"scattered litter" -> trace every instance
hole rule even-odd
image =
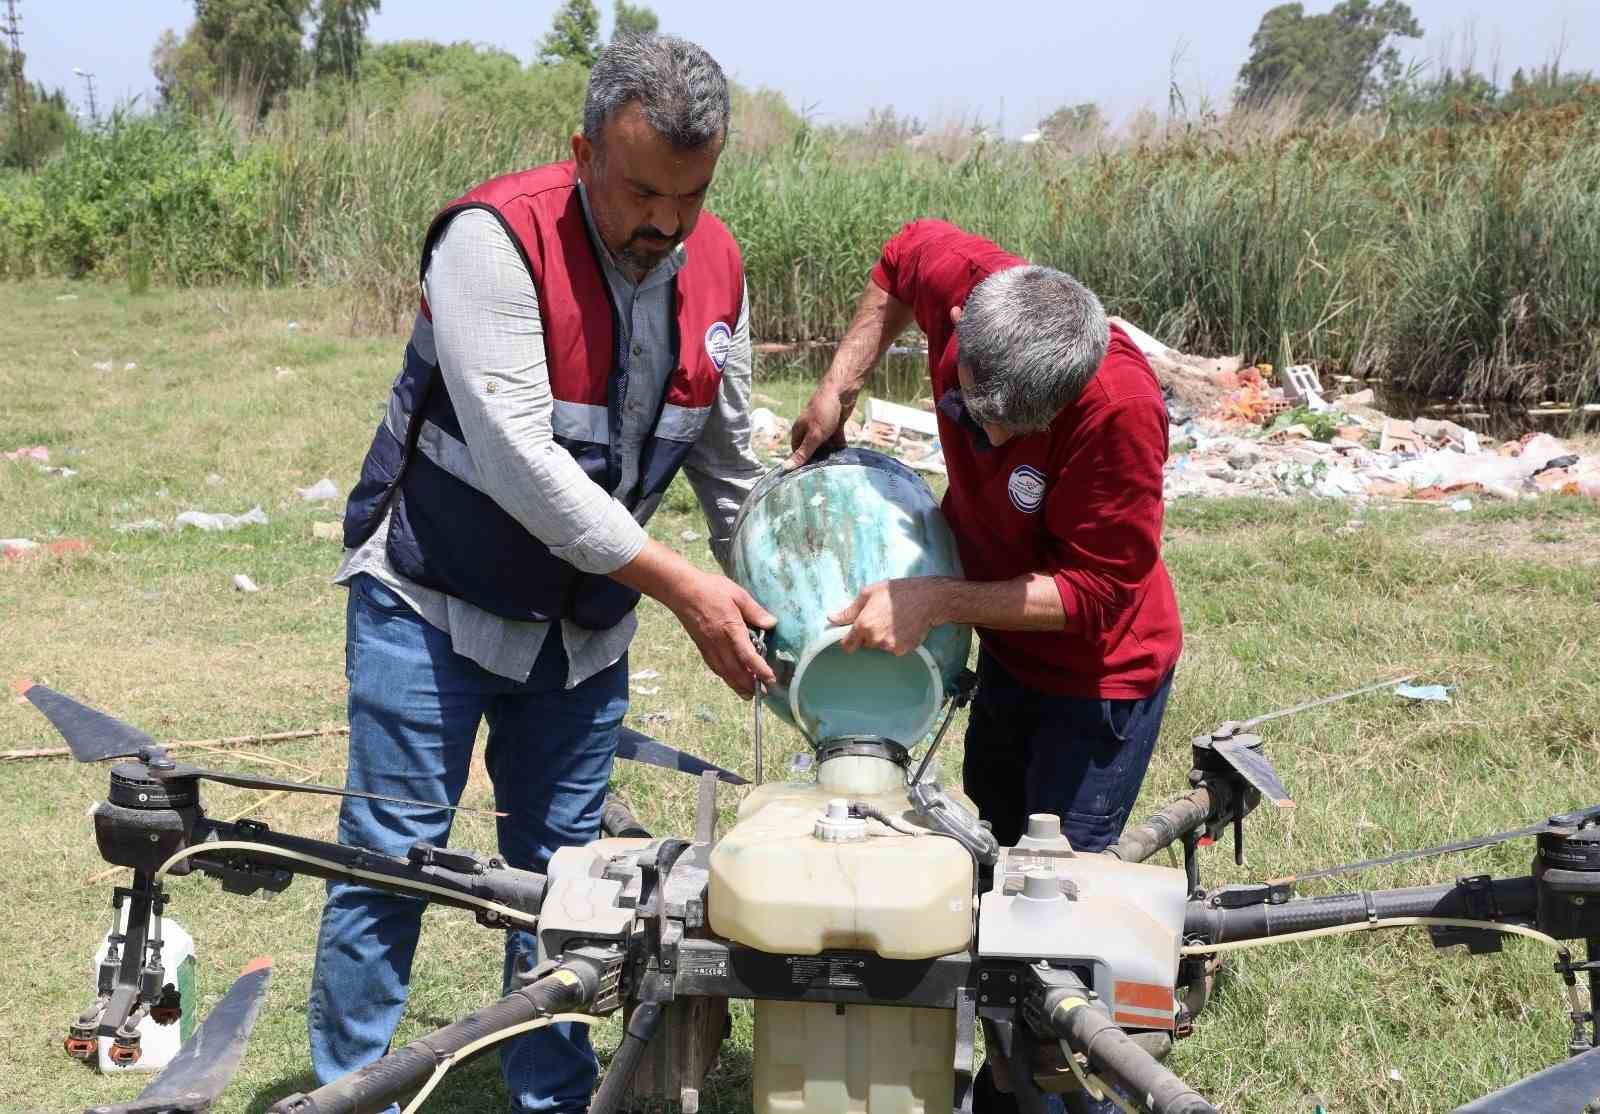
[[[249,576],[241,573],[233,575],[232,582],[235,589],[243,593],[254,593],[259,591],[258,587]]]
[[[1404,698],[1417,701],[1451,703],[1447,687],[1441,684],[1415,685],[1407,683],[1402,683],[1396,687],[1395,694]]]
[[[791,423],[767,407],[759,407],[751,411],[750,418],[751,425],[750,444],[752,451],[759,455],[770,456],[788,453]]]
[[[660,676],[659,671],[652,669],[645,669],[630,674],[630,681],[647,680],[651,680]]]
[[[0,539],[0,555],[9,560],[49,556],[54,557],[74,553],[88,552],[94,547],[86,540],[78,538],[64,538],[44,543],[40,543],[27,538],[14,538],[12,539]]]
[[[25,446],[0,454],[5,460],[30,460],[44,464],[49,464],[49,451],[47,447],[42,445],[34,446]]]
[[[79,300],[79,295],[70,293],[55,296],[55,302],[71,302]]]
[[[1402,1074],[1398,1069],[1392,1068],[1388,1072],[1388,1077],[1391,1081],[1398,1082],[1404,1081]]]
[[[679,536],[681,541],[686,542],[694,542],[702,539],[703,535],[691,530],[683,530]]]
[[[137,370],[138,366],[136,362],[130,362],[132,361],[124,363],[123,368],[124,371],[130,371]]]
[[[322,540],[342,541],[343,535],[342,524],[337,522],[320,522],[313,522],[312,529],[313,537]]]
[[[657,695],[662,691],[659,686],[650,687],[642,686],[634,686],[633,691],[640,695],[649,696]]]
[[[273,369],[277,378],[284,378],[293,374],[293,369],[283,366],[275,366]]]
[[[286,326],[288,330],[293,331],[298,329],[299,325],[298,321],[289,321]]]
[[[224,477],[218,473],[212,472],[205,475],[205,482],[208,486],[219,487],[223,485],[224,481]]]
[[[341,492],[331,479],[323,478],[315,484],[305,488],[295,488],[296,493],[300,496],[303,501],[312,502],[328,501],[339,498]]]
[[[640,723],[647,724],[668,723],[674,718],[671,712],[665,711],[650,711],[639,714],[636,718]]]
[[[158,520],[150,518],[119,524],[115,528],[119,533],[159,532],[165,529],[165,524]]]
[[[175,523],[178,527],[191,526],[207,531],[228,531],[237,529],[247,525],[268,525],[268,519],[261,506],[257,505],[241,515],[205,512],[192,510],[183,512],[176,516]]]
[[[96,361],[92,366],[94,370],[101,372],[109,372],[113,370],[114,366],[112,361],[107,360],[105,361]]]
[[[1471,498],[1461,498],[1451,502],[1449,505],[1452,511],[1460,513],[1470,512],[1473,508],[1473,504]]]
[[[46,474],[54,475],[64,478],[70,478],[79,474],[77,470],[63,466],[40,466],[39,471]]]

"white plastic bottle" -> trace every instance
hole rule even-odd
[[[152,1073],[161,1070],[172,1060],[195,1027],[197,1000],[195,976],[196,963],[193,938],[179,923],[164,916],[160,921],[162,942],[161,961],[165,973],[163,982],[177,991],[181,1009],[181,1018],[163,1023],[147,1015],[138,1026],[141,1054],[133,1064],[118,1064],[111,1059],[112,1038],[102,1035],[97,1038],[98,1066],[102,1073]],[[93,991],[100,964],[107,954],[111,943],[109,934],[101,940],[94,957],[91,985]],[[119,918],[119,932],[126,929],[127,907],[125,903]]]

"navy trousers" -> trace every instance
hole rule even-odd
[[[1086,699],[1040,693],[1026,688],[986,651],[980,651],[978,688],[965,739],[963,785],[1002,846],[1013,846],[1025,829],[1028,813],[1045,812],[1060,815],[1063,830],[1075,851],[1098,852],[1117,840],[1130,815],[1155,748],[1172,683],[1170,672],[1151,695],[1137,700]],[[996,1091],[987,1063],[974,1083],[974,1114],[1008,1114],[1018,1109],[1012,1095]],[[1069,1114],[1098,1114],[1116,1110],[1109,1102],[1098,1103],[1079,1093],[1064,1105]],[[1052,1097],[1052,1110],[1062,1109]]]

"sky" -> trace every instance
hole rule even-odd
[[[654,0],[663,29],[700,42],[739,82],[774,88],[820,123],[859,121],[870,108],[888,106],[930,124],[975,119],[1017,137],[1059,105],[1096,100],[1114,121],[1147,107],[1164,112],[1173,76],[1190,107],[1204,102],[1223,107],[1267,0],[1017,0],[989,5],[955,0],[883,3],[854,0]],[[65,90],[78,106],[86,105],[86,85],[73,68],[94,74],[98,107],[153,93],[149,53],[163,28],[186,29],[194,14],[191,0],[18,0],[28,77]],[[1503,80],[1516,68],[1542,65],[1561,47],[1564,67],[1600,71],[1600,1],[1579,0],[1409,0],[1427,37],[1401,45],[1419,63],[1472,50],[1482,71],[1497,63]],[[529,61],[557,6],[557,0],[385,0],[368,27],[373,40],[426,38],[494,44]],[[610,0],[600,0],[603,33],[609,33]],[[1332,0],[1309,0],[1308,10],[1325,11]]]

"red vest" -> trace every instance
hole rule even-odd
[[[656,416],[641,453],[637,487],[617,492],[622,402],[628,388],[627,359],[619,349],[616,311],[584,216],[573,164],[565,162],[491,179],[445,207],[430,225],[421,253],[424,273],[435,242],[450,218],[468,207],[492,212],[519,249],[537,290],[554,405],[553,438],[571,453],[588,475],[624,502],[642,522],[651,513],[702,430],[716,399],[743,298],[743,272],[737,245],[719,220],[704,212],[685,242],[686,260],[674,279],[677,351],[662,399],[651,400]],[[605,576],[584,574],[554,555],[474,483],[473,465],[435,356],[430,313],[424,299],[385,419],[381,422],[345,511],[345,544],[351,548],[366,541],[392,506],[387,553],[399,574],[510,619],[543,621],[562,617],[594,630],[613,626],[637,603],[638,594]]]

